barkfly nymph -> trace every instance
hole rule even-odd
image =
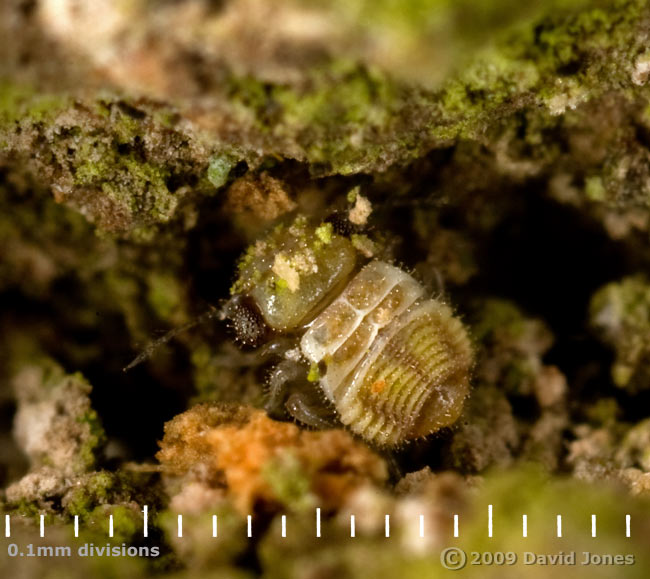
[[[373,445],[389,448],[425,436],[457,421],[467,396],[473,356],[471,343],[465,328],[447,303],[427,296],[424,287],[405,270],[373,256],[372,242],[367,236],[349,232],[332,221],[313,223],[301,215],[288,224],[280,224],[249,247],[239,262],[237,278],[231,289],[231,296],[222,309],[208,312],[187,326],[172,331],[159,342],[209,318],[228,320],[239,343],[272,352],[280,358],[269,376],[267,410],[271,413],[283,412],[308,425],[319,427],[330,425],[332,413],[344,425]],[[131,367],[151,354],[156,342],[131,363]]]

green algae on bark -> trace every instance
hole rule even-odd
[[[589,309],[591,326],[600,338],[616,352],[616,358],[611,368],[611,374],[614,384],[633,393],[650,387],[650,284],[643,275],[626,278],[618,282],[613,282],[600,289],[592,298]]]
[[[76,209],[102,230],[124,235],[131,234],[136,239],[151,236],[151,227],[171,220],[184,196],[211,192],[214,188],[207,179],[209,151],[197,138],[175,123],[169,123],[164,116],[166,109],[160,105],[142,100],[131,102],[115,97],[102,96],[90,101],[65,95],[42,95],[37,89],[3,83],[0,87],[0,164],[11,168],[25,168],[42,183],[49,182],[55,200]]]
[[[483,141],[486,130],[496,128],[515,149],[524,144],[508,134],[519,114],[543,108],[533,115],[552,126],[554,116],[615,91],[631,102],[640,94],[634,72],[638,56],[643,53],[647,18],[642,0],[619,0],[608,5],[580,3],[582,9],[548,6],[535,17],[504,36],[492,47],[473,56],[456,75],[434,92],[392,80],[390,64],[368,66],[345,59],[332,58],[319,68],[300,70],[300,82],[282,83],[225,70],[223,82],[209,85],[219,111],[217,115],[172,86],[165,96],[178,101],[181,119],[186,114],[210,135],[233,143],[238,130],[245,157],[274,156],[308,161],[314,174],[375,172],[410,161],[432,149],[447,146],[460,137]],[[105,167],[98,159],[82,169],[82,179],[97,185],[96,175],[109,168],[117,173],[104,184],[106,196],[128,217],[148,223],[168,220],[181,193],[167,185],[171,174],[175,181],[191,175],[206,175],[210,153],[193,150],[187,162],[164,155],[171,148],[178,154],[199,145],[181,135],[160,135],[171,142],[161,151],[151,147],[151,138],[143,138],[145,158],[134,158],[131,151],[114,153],[121,133],[132,134],[132,120],[119,121],[128,128],[98,126],[92,119],[85,119],[94,131],[106,132],[105,139],[90,139],[89,145],[108,155]],[[145,125],[146,132],[161,133],[155,122],[149,124],[147,106],[126,101],[125,105],[140,117],[134,125]],[[537,142],[538,155],[548,155],[545,141]],[[529,146],[544,133],[526,135]],[[426,4],[414,7],[417,14],[426,8]],[[200,54],[206,50],[199,44],[193,48]],[[200,171],[191,161],[202,163]],[[512,120],[499,127],[500,120]],[[84,105],[93,110],[92,102]],[[153,57],[164,58],[163,52]]]

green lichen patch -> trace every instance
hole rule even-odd
[[[596,292],[592,298],[589,308],[591,325],[604,342],[613,348],[616,354],[616,359],[611,369],[612,381],[619,387],[634,392],[647,388],[650,383],[650,285],[643,276],[632,276],[605,286]]]
[[[7,488],[5,509],[9,512],[22,515],[37,523],[39,514],[45,514],[52,520],[72,522],[75,516],[80,523],[94,530],[97,520],[107,519],[111,511],[115,510],[115,520],[123,516],[125,525],[122,532],[126,534],[141,517],[139,513],[139,504],[148,504],[154,510],[161,502],[161,491],[154,476],[150,474],[118,470],[114,471],[100,470],[73,476],[63,474],[57,469],[50,467],[43,467],[33,470]],[[107,530],[109,525],[102,525],[100,532]]]
[[[78,488],[73,488],[66,494],[63,506],[66,510],[69,516],[78,516],[81,521],[85,521],[97,506],[107,504],[112,493],[119,485],[118,477],[106,471],[99,471],[89,475]]]
[[[471,321],[472,333],[479,348],[479,362],[475,373],[488,384],[496,384],[510,394],[527,395],[532,393],[535,380],[541,368],[541,356],[549,349],[553,342],[553,335],[541,319],[528,318],[514,303],[499,299],[487,299],[478,305]]]
[[[616,453],[616,459],[621,468],[635,467],[640,469],[645,472],[650,472],[650,419],[645,419],[632,427],[626,434],[621,444]]]
[[[35,123],[43,123],[50,122],[70,104],[70,99],[64,95],[37,93],[34,88],[26,85],[14,84],[6,80],[0,80],[0,123],[3,125],[18,124],[27,117]]]
[[[224,154],[216,155],[210,158],[207,173],[207,178],[214,187],[218,189],[227,183],[229,174],[231,170],[234,166],[235,162],[231,156]]]
[[[143,532],[143,515],[138,504],[132,504],[130,505],[103,505],[95,507],[88,515],[84,522],[85,526],[96,533],[96,540],[100,540],[105,537],[110,526],[110,518],[112,515],[113,523],[113,536],[110,540],[116,544],[140,542]]]
[[[47,181],[56,200],[78,210],[103,230],[124,234],[132,231],[140,235],[149,227],[170,221],[180,202],[197,184],[205,189],[205,174],[209,152],[196,138],[160,122],[160,107],[144,103],[135,106],[117,98],[102,98],[85,102],[64,96],[46,100],[37,93],[6,85],[2,91],[4,97],[0,111],[0,140],[4,154],[19,160],[34,175]],[[48,116],[44,116],[45,103],[49,106]]]
[[[433,148],[447,145],[458,137],[481,141],[487,129],[501,130],[499,120],[542,107],[533,122],[539,125],[552,123],[554,117],[623,87],[633,92],[632,64],[643,46],[643,1],[621,0],[605,8],[601,6],[580,11],[547,7],[546,15],[541,12],[487,49],[477,54],[435,92],[400,85],[379,68],[363,66],[342,60],[305,74],[309,80],[300,87],[264,84],[249,78],[245,83],[256,88],[250,91],[263,97],[242,103],[256,116],[259,130],[269,135],[265,139],[272,147],[275,143],[290,155],[308,160],[314,172],[346,174],[384,170],[392,164],[407,162]],[[266,113],[269,109],[277,111],[270,119]]]
[[[311,489],[311,482],[300,461],[289,451],[266,463],[262,473],[263,478],[267,481],[278,500],[290,511],[311,509],[315,507],[317,500]]]
[[[333,231],[333,227],[331,223],[325,223],[316,228],[315,234],[318,238],[323,244],[327,244],[331,243],[332,239]]]

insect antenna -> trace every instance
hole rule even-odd
[[[181,326],[172,329],[162,336],[147,345],[139,355],[130,362],[127,366],[123,368],[123,372],[127,372],[152,356],[158,348],[171,340],[178,335],[194,327],[216,318],[223,319],[223,311],[212,307],[210,309],[191,321]]]

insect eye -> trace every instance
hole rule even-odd
[[[363,232],[364,228],[351,222],[348,217],[347,213],[339,211],[335,211],[325,219],[325,223],[331,223],[334,232],[339,235],[346,237],[349,237],[354,234],[358,234]]]
[[[252,347],[257,347],[268,341],[270,330],[254,300],[246,296],[235,296],[225,306],[225,316],[230,321],[229,325],[235,335],[236,341],[241,344]]]

